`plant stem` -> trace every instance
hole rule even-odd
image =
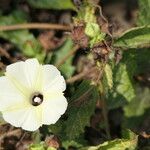
[[[104,118],[105,124],[105,128],[108,139],[111,139],[110,130],[108,116],[108,112],[106,103],[105,99],[103,86],[101,82],[99,84],[100,95],[101,99],[100,99],[102,103],[102,110]]]
[[[96,69],[96,67],[95,67],[91,68],[91,69],[87,71],[86,69],[86,71],[82,71],[82,72],[78,74],[73,76],[66,80],[66,82],[70,84],[75,82],[76,81],[83,79],[85,76],[95,71]]]
[[[24,24],[9,25],[4,26],[0,26],[0,31],[8,31],[13,30],[28,29],[46,29],[61,30],[70,30],[70,26],[63,25],[57,24],[42,23],[22,23]]]

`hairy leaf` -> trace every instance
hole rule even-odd
[[[71,101],[71,104],[75,104],[69,109],[68,110],[68,115],[67,126],[65,132],[66,130],[66,135],[68,139],[68,140],[72,140],[76,138],[82,133],[84,132],[84,128],[89,125],[90,118],[93,113],[95,108],[96,102],[99,98],[99,95],[97,90],[96,87],[92,86],[86,81],[85,81],[81,83]]]
[[[58,49],[57,50],[55,54],[54,55],[55,59],[55,63],[61,62],[59,61],[62,60],[71,50],[72,52],[73,46],[73,42],[69,37],[62,46]],[[67,59],[66,59],[65,63],[63,63],[60,67],[61,72],[68,78],[71,77],[75,70],[75,68],[72,64],[72,62],[74,57],[73,55],[71,56]]]
[[[103,39],[104,41],[105,33],[101,32],[99,25],[96,23],[88,22],[85,29],[85,34],[90,37],[90,47],[93,47],[94,44],[102,41]]]
[[[131,136],[132,135],[128,136],[127,136],[122,139],[117,139],[110,141],[104,142],[104,143],[97,146],[93,146],[79,149],[82,150],[127,150],[127,149],[131,150],[135,150],[137,145],[137,139],[138,141],[137,137],[139,137],[133,133],[129,133],[133,135]],[[128,130],[127,132],[129,132]]]
[[[135,96],[134,89],[131,81],[127,71],[127,66],[124,64],[119,64],[121,65],[117,67],[116,74],[114,76],[114,87],[110,92],[110,94],[107,101],[108,105],[109,108],[111,109],[116,108],[125,104],[128,102],[130,102]]]
[[[31,144],[29,148],[29,150],[45,150],[45,147],[43,142],[42,142],[38,144]]]
[[[145,110],[145,109],[150,107],[150,89],[148,88],[144,88],[144,89],[139,87],[138,89],[137,87],[137,92],[136,90],[137,95],[131,103],[130,103],[124,108],[125,114],[126,117],[139,116],[144,114]]]
[[[149,14],[150,6],[150,0],[138,0],[139,6],[139,13],[138,24],[139,26],[144,25],[150,25],[150,12]]]
[[[92,38],[96,35],[98,34],[96,33],[100,33],[100,28],[98,24],[94,23],[88,22],[85,29],[85,34]]]
[[[71,146],[78,148],[81,148],[83,146],[81,144],[77,142],[72,140],[70,141],[66,140],[68,141],[63,141],[63,143],[62,144],[65,149],[69,149],[70,145]]]
[[[149,68],[150,64],[150,49],[142,49],[138,50],[134,50],[133,53],[136,53],[136,57],[137,67],[137,71],[135,71],[139,74],[144,74],[142,73],[147,74],[149,71],[150,73],[150,66]]]
[[[114,45],[114,46],[128,49],[129,48],[141,48],[150,46],[150,26],[141,26],[143,27],[139,27],[133,28],[127,31],[121,36],[117,39],[115,40]]]
[[[109,109],[113,109],[115,108],[122,107],[129,102],[132,101],[135,96],[134,83],[133,77],[137,71],[138,70],[137,66],[136,51],[128,50],[130,51],[124,51],[123,58],[119,64],[113,68],[112,73],[113,71],[113,88],[109,91],[107,100],[107,104]]]
[[[134,96],[134,89],[130,80],[130,78],[128,74],[127,69],[125,64],[120,64],[118,71],[116,75],[115,82],[118,82],[118,84],[116,88],[116,91],[124,97],[126,97],[124,98],[128,101],[129,101],[133,100],[131,99],[134,98],[135,94]]]
[[[144,112],[144,114],[137,116],[133,116],[129,117],[125,116],[122,123],[122,127],[125,128],[132,129],[132,130],[140,132],[141,131],[147,131],[149,130],[150,118],[150,109],[145,109]]]
[[[74,6],[71,0],[41,0],[43,1],[39,0],[27,0],[29,4],[33,7],[41,9],[74,9]]]

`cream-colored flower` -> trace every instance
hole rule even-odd
[[[7,65],[5,76],[0,77],[0,110],[2,113],[4,120],[16,127],[20,127],[26,130],[30,131],[34,131],[38,129],[43,124],[47,125],[56,123],[56,122],[60,117],[66,111],[67,105],[67,101],[62,92],[66,89],[66,84],[63,77],[55,66],[51,65],[42,65],[35,59],[29,59],[24,62],[17,62],[8,66]]]

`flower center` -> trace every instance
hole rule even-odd
[[[31,102],[33,106],[39,106],[43,101],[43,95],[39,93],[35,93],[32,98],[32,101]]]

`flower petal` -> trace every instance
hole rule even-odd
[[[61,96],[57,97],[55,99],[51,99],[43,101],[42,108],[43,106],[43,115],[42,120],[43,118],[43,124],[52,124],[56,123],[56,121],[60,118],[62,114],[64,114],[67,108],[68,103],[67,102],[66,98],[64,96]]]
[[[7,111],[3,112],[3,116],[4,120],[11,124],[12,125],[16,127],[21,127],[26,118],[28,114],[29,108],[25,108],[27,109],[20,109],[11,111]]]
[[[41,123],[39,120],[39,118],[38,118],[36,109],[33,108],[29,110],[28,113],[28,114],[22,126],[22,127],[24,130],[33,131],[37,130],[42,124]]]
[[[7,109],[13,106],[15,106],[19,104],[19,105],[23,103],[23,104],[27,103],[27,102],[23,94],[18,91],[14,86],[7,78],[8,77],[2,76],[4,77],[0,77],[0,111],[6,110]]]
[[[37,119],[36,112],[34,108],[32,107],[27,107],[29,108],[20,109],[12,111],[7,111],[3,113],[3,117],[5,121],[6,121],[12,125],[16,127],[22,127],[24,130],[33,131],[37,130],[41,125],[39,121]]]
[[[59,91],[63,92],[66,88],[66,84],[63,76],[61,76],[60,72],[55,66],[51,65],[44,65],[43,68],[43,90],[48,92],[49,91]]]
[[[38,59],[29,59],[24,62],[23,61],[17,62],[8,66],[7,65],[6,71],[6,75],[17,87],[22,88],[24,87],[24,90],[26,87],[26,91],[29,87],[29,89],[33,89],[35,88],[34,85],[37,80],[36,79],[37,75],[39,71],[39,66],[40,66],[37,60]]]

